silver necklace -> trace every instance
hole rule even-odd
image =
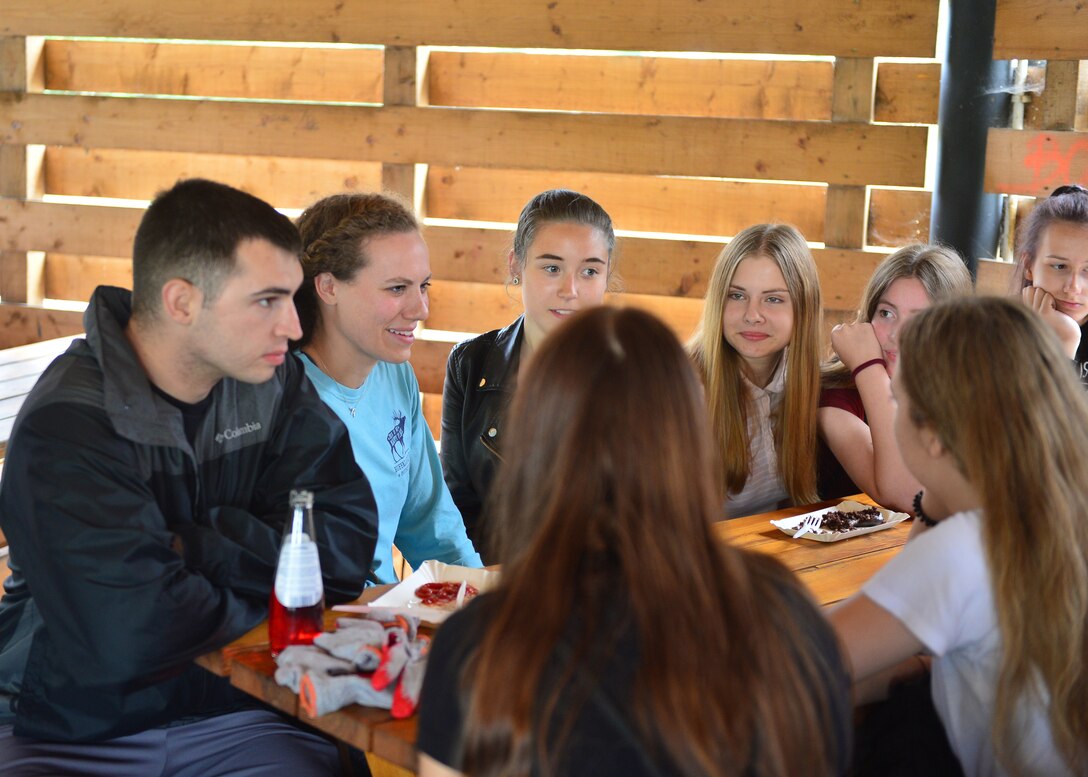
[[[344,403],[348,408],[349,414],[354,419],[356,415],[356,404],[353,404],[351,400],[344,395],[341,386],[321,359],[315,350],[307,354],[312,358],[315,363],[326,375],[332,381],[333,387],[338,399]]]

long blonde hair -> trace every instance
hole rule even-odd
[[[492,500],[504,570],[483,637],[460,671],[467,702],[461,770],[476,777],[528,774],[534,761],[542,774],[554,773],[562,739],[577,720],[578,702],[588,703],[594,679],[626,639],[638,646],[630,703],[623,705],[639,741],[654,760],[668,761],[677,775],[831,775],[844,758],[833,735],[846,702],[829,691],[839,668],[812,645],[824,624],[813,608],[809,622],[787,600],[809,599],[798,581],[775,561],[728,546],[714,536],[711,523],[720,518],[721,494],[712,478],[717,462],[698,378],[676,336],[650,313],[596,306],[563,323],[532,356],[510,408],[511,429]]]
[[[1014,714],[1018,701],[1033,696],[1041,679],[1049,695],[1048,716],[1056,745],[1076,774],[1088,774],[1088,458],[1084,451],[1088,433],[1088,398],[1040,316],[1012,300],[987,297],[958,299],[921,312],[905,325],[901,338],[901,379],[912,409],[912,423],[931,425],[983,503],[982,531],[1002,641],[1002,661],[998,678],[993,734],[1000,758],[1014,770]]]
[[[870,323],[881,300],[895,281],[904,278],[916,279],[922,284],[931,305],[959,296],[970,295],[973,291],[971,276],[962,259],[954,249],[938,245],[917,243],[904,246],[890,255],[879,264],[865,287],[855,323]],[[854,385],[851,372],[835,354],[821,368],[823,387],[849,387]]]
[[[704,380],[710,419],[723,463],[721,482],[727,491],[735,493],[742,490],[750,474],[748,419],[752,411],[750,394],[742,379],[743,359],[725,340],[722,329],[724,311],[732,279],[741,260],[762,255],[773,260],[782,272],[790,297],[795,321],[787,353],[785,393],[773,426],[779,473],[795,505],[816,501],[816,414],[819,391],[819,365],[822,308],[816,266],[804,238],[792,225],[762,224],[743,229],[720,253],[709,283],[700,326],[689,343],[689,351]]]

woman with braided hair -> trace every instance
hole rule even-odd
[[[379,511],[379,533],[370,582],[395,583],[391,551],[394,543],[413,567],[428,559],[479,567],[481,561],[466,534],[465,526],[443,480],[435,444],[423,416],[417,379],[409,363],[416,325],[429,315],[430,258],[415,215],[399,201],[383,194],[341,194],[324,198],[304,211],[298,222],[303,244],[304,281],[295,298],[303,335],[296,345],[308,375],[327,405],[343,420],[350,433],[356,460],[372,487]]]

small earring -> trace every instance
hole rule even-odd
[[[516,276],[512,279],[512,285],[516,286],[520,285],[521,281],[520,282],[520,277]]]

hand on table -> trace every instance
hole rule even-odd
[[[871,360],[883,358],[883,353],[871,323],[865,322],[836,325],[831,332],[831,344],[837,354],[847,368],[852,370],[859,365]]]
[[[1058,337],[1063,350],[1070,359],[1075,357],[1081,338],[1081,331],[1080,326],[1074,319],[1057,309],[1053,296],[1042,288],[1031,286],[1022,289],[1022,299],[1024,303],[1041,315],[1043,319]]]

